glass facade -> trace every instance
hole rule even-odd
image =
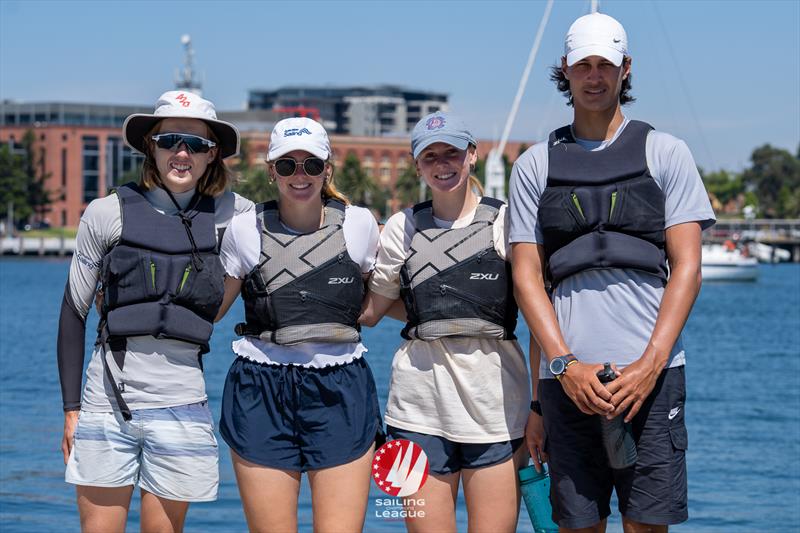
[[[99,173],[99,141],[97,136],[82,136],[82,172],[83,194],[83,202],[88,203],[98,197]]]
[[[126,145],[121,137],[108,137],[106,144],[106,186],[108,190],[121,185],[128,181],[138,179],[138,173],[141,163],[141,157],[137,155]]]

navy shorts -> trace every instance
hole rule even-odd
[[[346,464],[364,455],[377,440],[382,440],[383,433],[376,388],[371,370],[363,357],[345,365],[320,368],[307,368],[294,365],[277,365],[261,364],[239,357],[233,363],[228,373],[224,387],[220,425],[220,435],[235,453],[250,462],[272,468],[302,472]]]
[[[420,446],[427,456],[429,464],[429,471],[435,474],[444,475],[458,472],[462,469],[473,469],[491,466],[502,463],[510,459],[523,442],[522,438],[499,442],[478,444],[470,443],[460,443],[438,436],[420,433],[391,426],[387,426],[387,432],[392,439],[403,439],[411,441]]]
[[[687,520],[687,478],[685,456],[687,433],[685,425],[685,375],[683,366],[663,370],[653,390],[631,423],[637,446],[637,463],[632,467],[615,471],[609,467],[602,440],[599,416],[583,414],[565,393],[557,379],[539,380],[539,398],[542,407],[546,437],[545,450],[549,457],[549,462],[554,520],[563,528],[583,528],[598,523],[609,515],[611,493],[616,488],[620,512],[628,519],[645,524],[660,525],[676,524]]]

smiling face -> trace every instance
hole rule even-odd
[[[317,176],[308,176],[303,167],[303,161],[310,157],[315,157],[310,153],[303,150],[294,150],[281,156],[280,159],[293,159],[296,164],[294,175],[284,177],[275,172],[274,161],[269,164],[270,172],[278,187],[279,199],[280,203],[286,201],[300,203],[305,203],[315,201],[321,201],[323,184],[325,179],[329,179],[332,171],[330,164],[326,163],[323,172]]]
[[[571,66],[567,66],[566,60],[562,58],[562,71],[568,80],[573,99],[574,106],[583,110],[595,112],[606,111],[619,105],[619,97],[623,81],[630,75],[630,59],[626,57],[621,66],[616,66],[609,60],[597,55],[584,58]]]
[[[184,143],[171,149],[166,149],[155,147],[153,153],[156,166],[163,185],[173,193],[181,193],[194,189],[216,155],[217,151],[216,147],[205,153],[192,153]],[[184,133],[200,136],[208,139],[210,134],[207,126],[202,120],[187,118],[168,118],[161,121],[157,133]]]
[[[415,161],[418,174],[424,179],[434,194],[438,191],[445,192],[452,192],[468,186],[471,167],[477,162],[477,150],[471,145],[465,150],[461,150],[447,143],[438,142],[426,147]]]

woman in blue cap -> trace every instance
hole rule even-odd
[[[378,237],[377,223],[369,210],[354,206],[334,186],[329,139],[322,125],[308,118],[288,118],[277,123],[269,140],[268,171],[278,190],[278,199],[258,205],[255,210],[233,218],[220,250],[227,275],[224,311],[241,292],[245,306],[245,320],[235,330],[242,337],[232,344],[237,357],[229,370],[224,389],[220,432],[230,449],[249,529],[256,531],[297,531],[298,496],[302,473],[307,473],[311,489],[314,527],[317,531],[362,531],[370,483],[370,469],[375,440],[383,434],[374,380],[364,355],[357,322],[364,295],[364,281],[374,266]]]
[[[217,238],[235,213],[253,208],[250,202],[226,190],[230,175],[223,159],[238,153],[239,135],[234,125],[218,120],[212,103],[186,91],[169,91],[158,99],[154,113],[128,116],[122,128],[127,145],[144,155],[140,182],[123,185],[110,194],[89,204],[81,219],[61,310],[58,340],[58,360],[65,418],[62,446],[66,468],[66,481],[76,485],[82,531],[124,531],[134,485],[141,487],[141,531],[181,531],[189,503],[216,500],[218,483],[218,456],[211,415],[207,405],[201,357],[207,351],[214,319],[223,298],[223,272],[217,249]],[[85,321],[99,282],[102,286],[98,335],[81,396],[84,353]]]
[[[416,503],[424,499],[424,515],[405,520],[409,531],[456,531],[455,504],[459,483],[463,482],[470,531],[515,531],[519,505],[519,492],[515,474],[528,455],[522,443],[530,398],[528,377],[524,356],[514,336],[517,314],[511,286],[510,264],[506,249],[505,203],[483,196],[479,181],[471,175],[477,160],[477,143],[462,121],[452,114],[437,112],[423,118],[412,131],[411,148],[417,171],[430,189],[433,199],[391,216],[381,235],[378,258],[360,322],[372,326],[387,312],[408,321],[401,334],[405,340],[394,356],[386,416],[388,433],[392,438],[412,440],[427,454],[431,474],[414,497]],[[400,297],[406,309],[392,308]]]

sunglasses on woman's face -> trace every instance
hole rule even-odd
[[[150,137],[156,142],[156,147],[177,152],[181,145],[185,145],[191,153],[205,153],[209,152],[211,148],[215,147],[216,143],[208,139],[195,135],[180,133],[163,133]]]
[[[295,174],[298,165],[302,165],[303,170],[307,176],[314,177],[319,176],[325,170],[325,161],[317,157],[307,157],[302,163],[290,158],[285,158],[277,159],[274,163],[275,170],[278,175],[284,177],[288,177]]]

